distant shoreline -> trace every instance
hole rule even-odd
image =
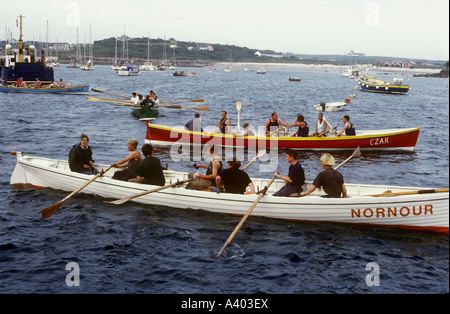
[[[214,63],[214,67],[220,68],[224,68],[230,65],[234,68],[237,69],[258,70],[260,68],[279,70],[300,71],[320,71],[341,72],[349,68],[349,66],[340,66],[329,64],[312,64],[290,63],[256,63],[234,62],[230,63],[220,62],[218,63]],[[415,73],[439,73],[442,69],[428,68],[402,68],[382,67],[375,66],[371,67],[367,67],[371,70],[368,72],[379,72],[396,73],[398,72],[414,74]],[[359,65],[361,69],[367,68],[363,65]]]

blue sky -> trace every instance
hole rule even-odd
[[[374,56],[384,56],[449,60],[449,0],[380,0],[376,1],[354,0],[229,0],[225,1],[191,0],[131,0],[127,1],[107,0],[40,1],[32,0],[0,0],[0,39],[5,39],[8,27],[17,38],[16,16],[24,14],[24,40],[45,40],[47,19],[50,27],[49,36],[52,41],[76,42],[76,26],[78,25],[80,42],[89,41],[89,26],[92,26],[92,39],[96,40],[121,35],[125,31],[131,37],[141,37],[150,34],[150,38],[173,38],[177,40],[238,45],[258,49],[271,49],[277,51],[310,54],[343,54],[352,50]]]

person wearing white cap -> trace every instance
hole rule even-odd
[[[305,196],[313,192],[317,188],[323,187],[324,191],[328,194],[321,197],[337,198],[346,197],[347,192],[342,174],[332,168],[335,164],[335,160],[333,156],[329,153],[325,153],[320,159],[321,160],[322,168],[326,170],[319,173],[316,178],[313,182],[310,188],[307,189],[307,191],[300,193],[300,196]]]

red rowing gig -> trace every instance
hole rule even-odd
[[[325,150],[329,151],[352,150],[359,146],[362,150],[391,151],[411,151],[414,149],[418,139],[420,127],[414,128],[397,129],[375,130],[358,130],[355,136],[336,136],[329,132],[326,137],[291,137],[291,132],[279,132],[278,136],[267,136],[262,132],[255,132],[256,136],[241,136],[229,135],[205,131],[203,132],[193,132],[179,126],[175,127],[151,124],[147,122],[147,130],[146,141],[156,146],[171,146],[175,144],[212,145],[219,145],[227,147],[244,147],[273,148],[303,150]]]

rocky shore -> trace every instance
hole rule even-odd
[[[415,74],[412,76],[417,77],[425,77],[442,78],[449,78],[449,69],[447,66],[447,68],[442,70],[438,73],[433,73],[419,74]]]

